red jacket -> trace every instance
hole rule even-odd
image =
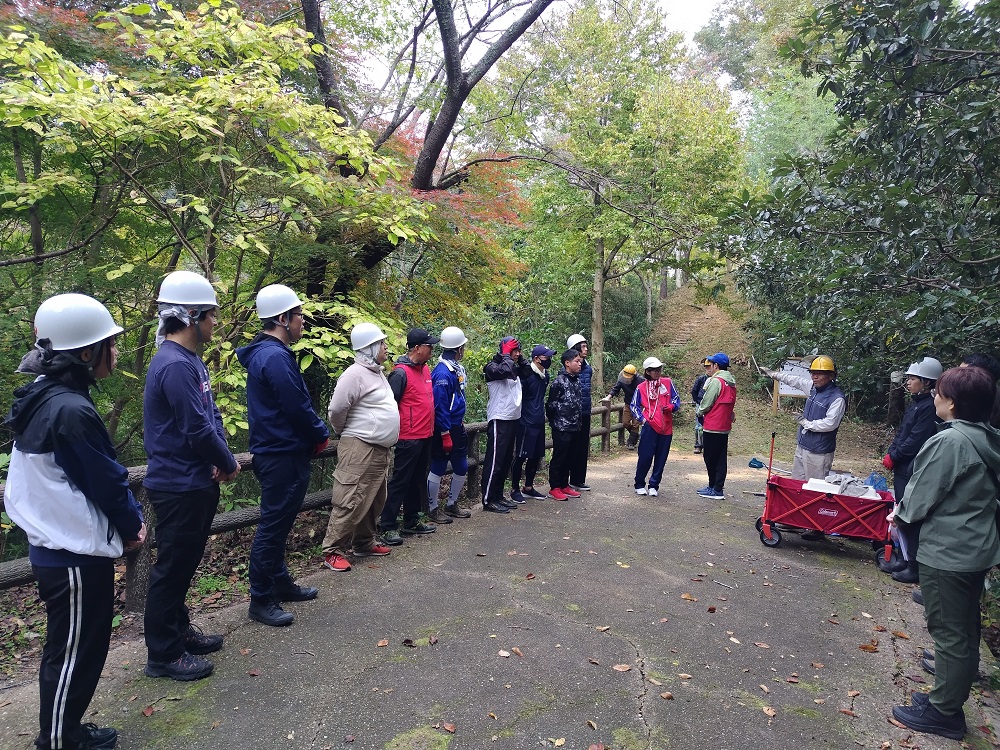
[[[643,424],[647,424],[657,433],[661,435],[672,435],[672,413],[680,409],[680,399],[669,377],[664,377],[658,380],[646,380],[641,382],[636,389],[631,406],[631,410],[636,419]]]
[[[431,371],[427,365],[415,365],[403,356],[395,364],[393,373],[388,380],[397,400],[400,418],[399,440],[409,440],[430,438],[433,434],[435,417]],[[401,395],[397,390],[401,380],[404,381]]]

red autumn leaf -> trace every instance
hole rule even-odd
[[[448,732],[454,734],[456,730],[456,726],[454,723],[444,722],[441,726]]]
[[[716,612],[716,608],[714,605],[708,607],[707,610],[708,613],[714,613]]]
[[[152,715],[155,709],[152,705],[148,705],[142,710],[142,714],[146,717],[148,717]]]
[[[533,573],[529,573],[526,575],[526,579],[528,580],[532,580],[535,578],[535,574]]]
[[[845,709],[841,708],[843,709],[839,709],[839,712],[846,715],[853,717],[857,716],[855,712],[849,709]]]
[[[252,669],[247,672],[248,675],[254,677],[259,676],[260,674],[259,670],[255,669]]]
[[[431,635],[428,640],[431,645],[434,645],[438,643],[439,639],[435,635]]]
[[[354,735],[347,735],[344,737],[344,741],[348,743],[354,742],[356,738]]]

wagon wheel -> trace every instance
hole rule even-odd
[[[770,539],[762,528],[760,532],[760,539],[763,544],[768,547],[777,547],[781,545],[782,541],[782,535],[780,531],[772,526],[771,532],[772,536]]]
[[[762,517],[758,517],[755,522],[755,527],[758,532],[761,532],[763,528],[763,519]]]

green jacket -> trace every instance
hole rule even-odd
[[[1000,562],[1000,539],[996,526],[997,488],[987,468],[1000,473],[1000,431],[985,424],[955,419],[925,443],[914,460],[914,471],[897,511],[897,520],[907,523],[923,522],[920,530],[917,561],[937,569],[956,572],[971,572],[985,570]]]

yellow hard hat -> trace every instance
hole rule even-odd
[[[809,368],[809,372],[836,372],[834,361],[828,356],[824,355],[820,355],[814,358]]]
[[[623,369],[622,372],[628,375],[633,376],[638,372],[635,366],[631,364],[627,364]]]

